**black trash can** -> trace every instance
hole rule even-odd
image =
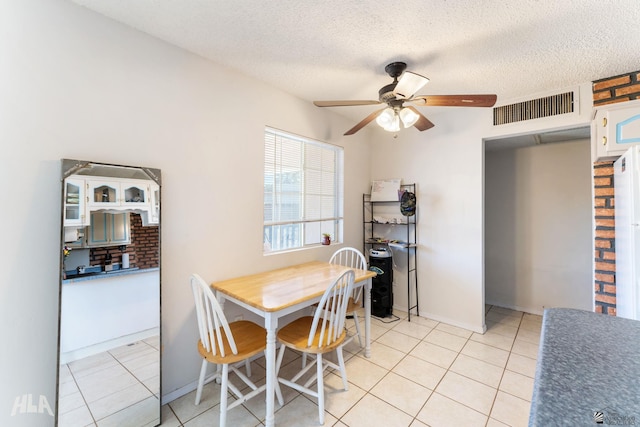
[[[372,279],[371,302],[371,314],[377,317],[386,317],[392,315],[393,297],[393,264],[391,252],[385,248],[378,248],[369,250],[369,258],[370,270],[378,274]]]

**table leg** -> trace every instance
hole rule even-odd
[[[370,358],[371,356],[371,334],[370,330],[371,318],[371,297],[372,279],[368,278],[364,286],[364,293],[365,315],[365,357]]]
[[[265,425],[268,427],[274,427],[274,407],[275,383],[277,380],[275,371],[276,367],[275,363],[277,318],[273,313],[266,313],[265,318],[265,328],[267,331],[265,356],[266,372],[266,410]]]
[[[221,308],[223,313],[224,313],[225,300],[225,296],[223,293],[216,291],[216,298]],[[216,382],[216,384],[221,384],[222,382],[222,374],[223,366],[219,364],[216,364],[215,367],[217,375]]]

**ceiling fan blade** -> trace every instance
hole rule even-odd
[[[352,135],[354,134],[372,121],[377,118],[378,115],[383,111],[384,111],[384,108],[383,108],[372,113],[365,118],[348,131],[344,133],[345,136]]]
[[[424,86],[425,84],[429,82],[428,78],[412,72],[405,71],[402,75],[396,86],[393,91],[393,92],[397,99],[408,99]]]
[[[432,95],[418,96],[410,100],[417,105],[424,106],[449,106],[472,107],[491,107],[496,103],[497,96],[493,94],[484,94],[480,95]]]
[[[415,107],[409,106],[408,106],[404,108],[408,108],[419,116],[419,118],[414,125],[418,130],[423,131],[424,131],[431,128],[435,126],[434,124],[418,111]]]
[[[376,105],[381,103],[380,101],[368,100],[346,100],[342,101],[313,101],[314,105],[321,107],[327,107],[348,106],[355,106],[372,105]]]

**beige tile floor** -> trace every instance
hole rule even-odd
[[[366,359],[355,340],[345,347],[346,366],[350,390],[343,391],[340,376],[335,372],[328,372],[325,377],[326,403],[325,426],[349,427],[394,426],[425,427],[526,426],[528,421],[542,317],[487,305],[486,321],[488,332],[480,334],[425,318],[412,316],[409,323],[405,314],[394,311],[400,320],[388,323],[372,318],[372,358]],[[201,403],[195,407],[195,391],[162,406],[162,426],[219,426],[219,385],[211,383],[205,386]],[[276,426],[319,426],[316,400],[284,386],[285,404],[281,409],[276,403]],[[228,426],[263,426],[265,405],[260,396],[228,412]],[[300,365],[300,356],[288,350],[281,373],[284,377]],[[264,358],[253,361],[253,380],[264,381]]]
[[[58,427],[93,426],[115,426],[157,424],[153,419],[157,419],[160,381],[159,370],[159,337],[156,336],[62,365],[60,365],[58,415]]]

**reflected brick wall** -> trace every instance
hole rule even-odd
[[[159,267],[159,226],[142,226],[142,221],[140,215],[132,213],[130,215],[131,233],[132,243],[126,246],[125,252],[120,250],[120,246],[94,248],[90,249],[90,253],[91,265],[102,265],[107,254],[110,253],[112,257],[112,262],[120,263],[122,254],[127,252],[130,257],[130,267],[137,267],[142,269]]]

